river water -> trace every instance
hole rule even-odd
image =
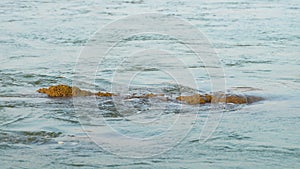
[[[246,1],[242,0],[178,1],[115,0],[103,1],[91,0],[87,2],[76,0],[72,1],[60,0],[43,1],[25,0],[17,1],[4,0],[0,1],[0,64],[0,168],[196,168],[300,168],[300,108],[299,104],[300,84],[300,43],[299,24],[300,13],[298,0],[263,0]],[[96,31],[108,24],[125,17],[143,13],[155,13],[180,18],[197,28],[207,38],[219,59],[225,78],[227,91],[239,94],[250,94],[265,97],[264,101],[247,105],[227,105],[222,109],[212,113],[210,105],[196,106],[183,105],[173,100],[178,88],[187,93],[199,91],[206,93],[211,92],[211,82],[204,65],[195,64],[188,57],[189,65],[183,69],[199,72],[193,76],[202,87],[194,89],[187,85],[174,85],[169,75],[151,68],[140,68],[145,63],[166,60],[156,58],[170,57],[169,54],[152,51],[148,53],[135,53],[135,57],[144,56],[136,62],[138,66],[134,67],[125,61],[119,70],[120,74],[138,70],[139,74],[131,81],[130,92],[139,94],[151,90],[165,93],[171,97],[171,101],[136,99],[128,100],[138,112],[132,112],[121,106],[115,107],[110,98],[88,98],[79,103],[70,98],[50,98],[35,91],[40,88],[60,84],[72,85],[80,56],[84,54],[84,46],[90,42]],[[175,45],[171,45],[162,35],[149,35],[124,39],[112,54],[113,58],[108,58],[99,64],[101,68],[94,76],[94,86],[87,85],[82,88],[98,91],[109,91],[115,70],[112,66],[124,51],[138,50],[141,43],[152,41],[151,46],[171,50],[183,58],[189,56],[188,52]],[[211,113],[216,114],[217,120],[212,124],[218,126],[203,143],[198,139],[205,121]],[[134,138],[153,138],[151,144],[139,148],[135,143],[128,144],[119,137],[115,138],[115,132]],[[89,115],[89,102],[80,105],[90,99],[97,99],[97,114]],[[176,119],[182,120],[177,123],[176,132],[163,138],[164,133]],[[163,113],[156,109],[150,109],[151,105],[163,107]],[[85,114],[95,118],[84,120]],[[106,123],[96,121],[104,117]],[[107,131],[107,124],[114,129]],[[76,110],[84,107],[84,112]],[[156,139],[156,135],[163,136]],[[138,125],[131,124],[136,121]]]

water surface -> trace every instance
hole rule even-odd
[[[234,0],[192,1],[122,1],[98,1],[94,0],[87,2],[77,0],[71,1],[38,1],[28,0],[16,1],[2,0],[0,4],[1,33],[0,38],[0,154],[1,168],[296,168],[300,167],[299,127],[300,118],[299,110],[300,78],[299,69],[300,63],[299,0],[280,0],[240,1]],[[190,133],[176,146],[169,151],[150,158],[134,159],[117,156],[96,145],[84,132],[78,119],[80,115],[74,111],[72,99],[52,99],[34,92],[39,88],[57,84],[72,84],[73,74],[77,59],[83,46],[98,29],[115,20],[127,16],[146,12],[156,12],[183,18],[195,26],[208,38],[218,55],[224,69],[226,80],[226,87],[230,92],[263,96],[266,100],[252,105],[230,106],[223,110],[223,117],[218,127],[205,144],[197,141],[203,124],[209,112],[209,107],[205,106],[196,111],[192,107],[186,106],[184,114],[188,116],[198,115],[197,125],[192,128]],[[150,129],[128,128],[128,121],[122,120],[108,99],[97,98],[100,111],[112,125],[120,126],[120,130],[129,131],[131,136],[150,135],[165,131],[167,126],[162,125],[154,130]],[[172,85],[168,76],[149,69],[140,74],[133,83],[138,85],[148,79],[158,79],[167,94],[172,95],[177,86]],[[97,73],[93,89],[102,90],[109,90],[110,80],[113,70],[106,69]],[[142,112],[128,116],[133,120],[149,121],[156,112],[147,111],[147,101],[132,100]],[[191,65],[190,69],[197,69],[204,74],[197,74],[195,78],[203,84],[201,91],[210,92],[210,82],[204,68]],[[167,122],[178,115],[175,107],[181,105],[174,101],[173,107],[160,116]],[[158,46],[169,47],[168,41],[161,40],[162,37],[153,35],[153,39]],[[184,53],[180,48],[172,48],[174,52]],[[105,62],[104,67],[111,67],[110,62]],[[145,92],[137,87],[133,92]],[[139,41],[147,41],[150,37],[139,39]],[[181,122],[182,126],[192,126]],[[140,67],[124,70],[131,71]],[[131,46],[140,45],[133,42]],[[188,92],[194,91],[188,88]]]

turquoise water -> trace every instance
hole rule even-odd
[[[94,0],[87,2],[77,0],[71,1],[34,1],[30,0],[18,1],[2,0],[0,4],[0,52],[0,168],[197,168],[300,168],[300,133],[298,128],[300,120],[299,110],[300,78],[299,70],[300,66],[299,0],[277,0],[245,1],[223,0],[201,1],[98,1]],[[210,112],[210,106],[206,105],[196,109],[192,106],[184,105],[174,101],[166,103],[159,100],[129,100],[139,112],[127,112],[126,116],[119,114],[109,98],[96,98],[100,114],[104,116],[107,124],[116,128],[118,132],[131,137],[150,137],[157,134],[163,134],[174,120],[181,115],[183,119],[197,115],[196,121],[180,121],[178,132],[174,134],[174,138],[180,138],[176,144],[167,142],[170,138],[161,139],[162,148],[169,147],[168,151],[163,151],[146,158],[134,158],[124,155],[116,155],[117,150],[113,151],[100,144],[96,144],[91,136],[104,128],[92,124],[98,121],[83,125],[81,120],[82,114],[75,110],[73,99],[52,99],[35,92],[39,88],[59,84],[72,84],[78,58],[85,44],[89,42],[94,33],[108,23],[124,17],[142,13],[158,13],[181,18],[198,28],[210,42],[220,60],[226,80],[226,89],[233,93],[259,95],[267,100],[253,104],[239,106],[227,105],[225,109],[215,113],[221,113],[222,117],[216,129],[204,144],[198,140],[203,125]],[[176,86],[171,83],[173,79],[165,73],[150,69],[142,69],[138,66],[120,70],[120,72],[129,72],[133,70],[144,70],[132,80],[131,93],[143,93],[146,89],[142,86],[152,86],[154,91],[164,92],[170,96],[175,95],[179,87],[183,88],[187,93],[196,91],[186,86]],[[112,80],[114,59],[118,60],[118,50],[114,50],[115,57],[100,65],[108,69],[99,70],[95,77],[95,86],[85,86],[85,89],[109,91]],[[121,43],[119,49],[132,50],[138,48],[141,42],[154,41],[149,45],[160,46],[181,54],[183,58],[190,55],[178,46],[172,46],[161,36],[153,35],[149,37],[136,38],[138,43],[134,43],[135,38],[128,40],[129,45]],[[186,68],[200,72],[194,76],[201,86],[199,90],[209,93],[211,89],[209,77],[203,65],[191,63]],[[130,121],[151,122],[158,116],[162,122],[150,127],[139,127],[130,125]],[[123,146],[127,153],[148,151],[147,147],[138,151],[135,144]],[[152,104],[163,107],[165,112],[149,109]],[[156,58],[170,56],[156,52]],[[107,139],[114,139],[111,132],[106,133]],[[180,129],[190,129],[189,132],[179,132]],[[142,64],[144,60],[139,60],[138,64]]]

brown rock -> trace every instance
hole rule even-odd
[[[51,86],[48,88],[42,88],[36,91],[40,93],[44,93],[46,94],[50,97],[64,97],[81,96],[89,96],[93,95],[93,93],[85,90],[82,90],[77,87],[72,87],[65,85],[59,85],[55,86]]]
[[[40,93],[44,93],[46,94],[50,97],[71,97],[72,95],[72,87],[64,85],[59,85],[55,86],[51,86],[48,88],[43,88],[36,91]]]
[[[96,96],[103,97],[111,97],[116,95],[108,92],[99,92],[95,94]]]
[[[255,96],[249,96],[231,95],[219,94],[213,95],[205,94],[207,95],[193,94],[195,95],[187,96],[180,96],[176,98],[176,100],[183,101],[189,104],[195,104],[214,103],[227,103],[242,104],[246,104],[255,102],[263,100],[263,98]]]
[[[256,102],[263,100],[263,98],[261,97],[255,96],[239,95],[231,95],[227,94],[227,95],[222,94],[224,95],[213,96],[213,100],[211,101],[218,102],[222,102],[238,104],[248,104]]]
[[[264,100],[264,98],[256,96],[246,96],[247,100],[248,103],[252,103]]]
[[[208,101],[207,100],[206,96],[203,96],[199,94],[195,94],[191,96],[180,96],[176,98],[176,100],[183,101],[189,104],[204,104]]]
[[[227,103],[242,104],[248,103],[247,102],[247,101],[246,97],[237,95],[227,95],[221,94],[223,95],[213,95],[212,97],[212,101],[210,102],[215,103],[221,103],[219,102]]]
[[[206,102],[210,103],[212,99],[212,96],[207,94],[205,94]]]
[[[233,95],[217,93],[213,95],[207,94],[204,95],[196,94],[189,96],[180,96],[175,99],[181,101],[194,105],[197,104],[214,103],[218,103],[222,102],[226,103],[243,104],[251,103],[263,100],[263,98],[255,96],[249,96]],[[58,85],[56,86],[51,86],[48,88],[42,88],[38,90],[37,91],[37,92],[46,94],[50,97],[63,97],[84,96],[88,96],[95,95],[101,97],[109,97],[116,96],[115,94],[107,92],[103,92],[93,93],[89,91],[85,90],[81,90],[80,88],[76,87],[72,87],[65,85]],[[148,93],[150,94],[138,95],[134,95],[127,97],[130,98],[149,98],[158,97],[160,98],[164,96],[164,94],[158,94]],[[168,100],[167,98],[164,100]]]

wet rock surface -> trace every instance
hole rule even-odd
[[[198,104],[204,104],[210,102],[211,98],[210,97],[206,97],[206,95],[194,94],[195,95],[187,96],[180,96],[176,98],[176,100],[183,101],[189,104],[193,104],[191,105]]]
[[[48,88],[42,88],[38,90],[37,91],[37,92],[46,94],[50,97],[72,97],[85,96],[89,96],[96,95],[100,97],[110,97],[114,95],[114,94],[106,92],[103,92],[93,93],[89,91],[85,90],[81,90],[81,89],[77,87],[73,87],[65,85],[58,85],[56,86],[51,86]]]
[[[117,96],[115,94],[107,92],[98,92],[94,95],[101,97],[108,97]]]
[[[194,94],[195,95],[187,96],[180,96],[175,99],[181,101],[188,103],[189,104],[196,104],[215,103],[224,103],[243,104],[247,104],[257,102],[263,100],[263,98],[262,97],[254,96],[240,95],[222,94],[217,94],[213,95],[207,94],[206,95]]]
[[[176,100],[179,101],[189,104],[194,105],[198,104],[215,103],[224,103],[243,104],[247,104],[260,101],[264,99],[262,97],[254,96],[243,95],[223,94],[217,93],[215,94],[195,94],[187,96],[180,96],[176,97]],[[46,94],[50,97],[71,97],[86,96],[90,96],[95,95],[101,97],[108,97],[117,96],[116,94],[107,92],[99,92],[95,93],[85,90],[81,90],[81,89],[77,87],[73,87],[65,85],[59,85],[55,86],[51,86],[48,88],[42,88],[38,90],[37,91],[37,92]],[[137,95],[133,95],[125,97],[127,99],[136,98],[141,99],[158,98],[162,97],[166,98],[164,94],[159,94],[147,93],[149,94]],[[169,99],[163,99],[167,101]]]

